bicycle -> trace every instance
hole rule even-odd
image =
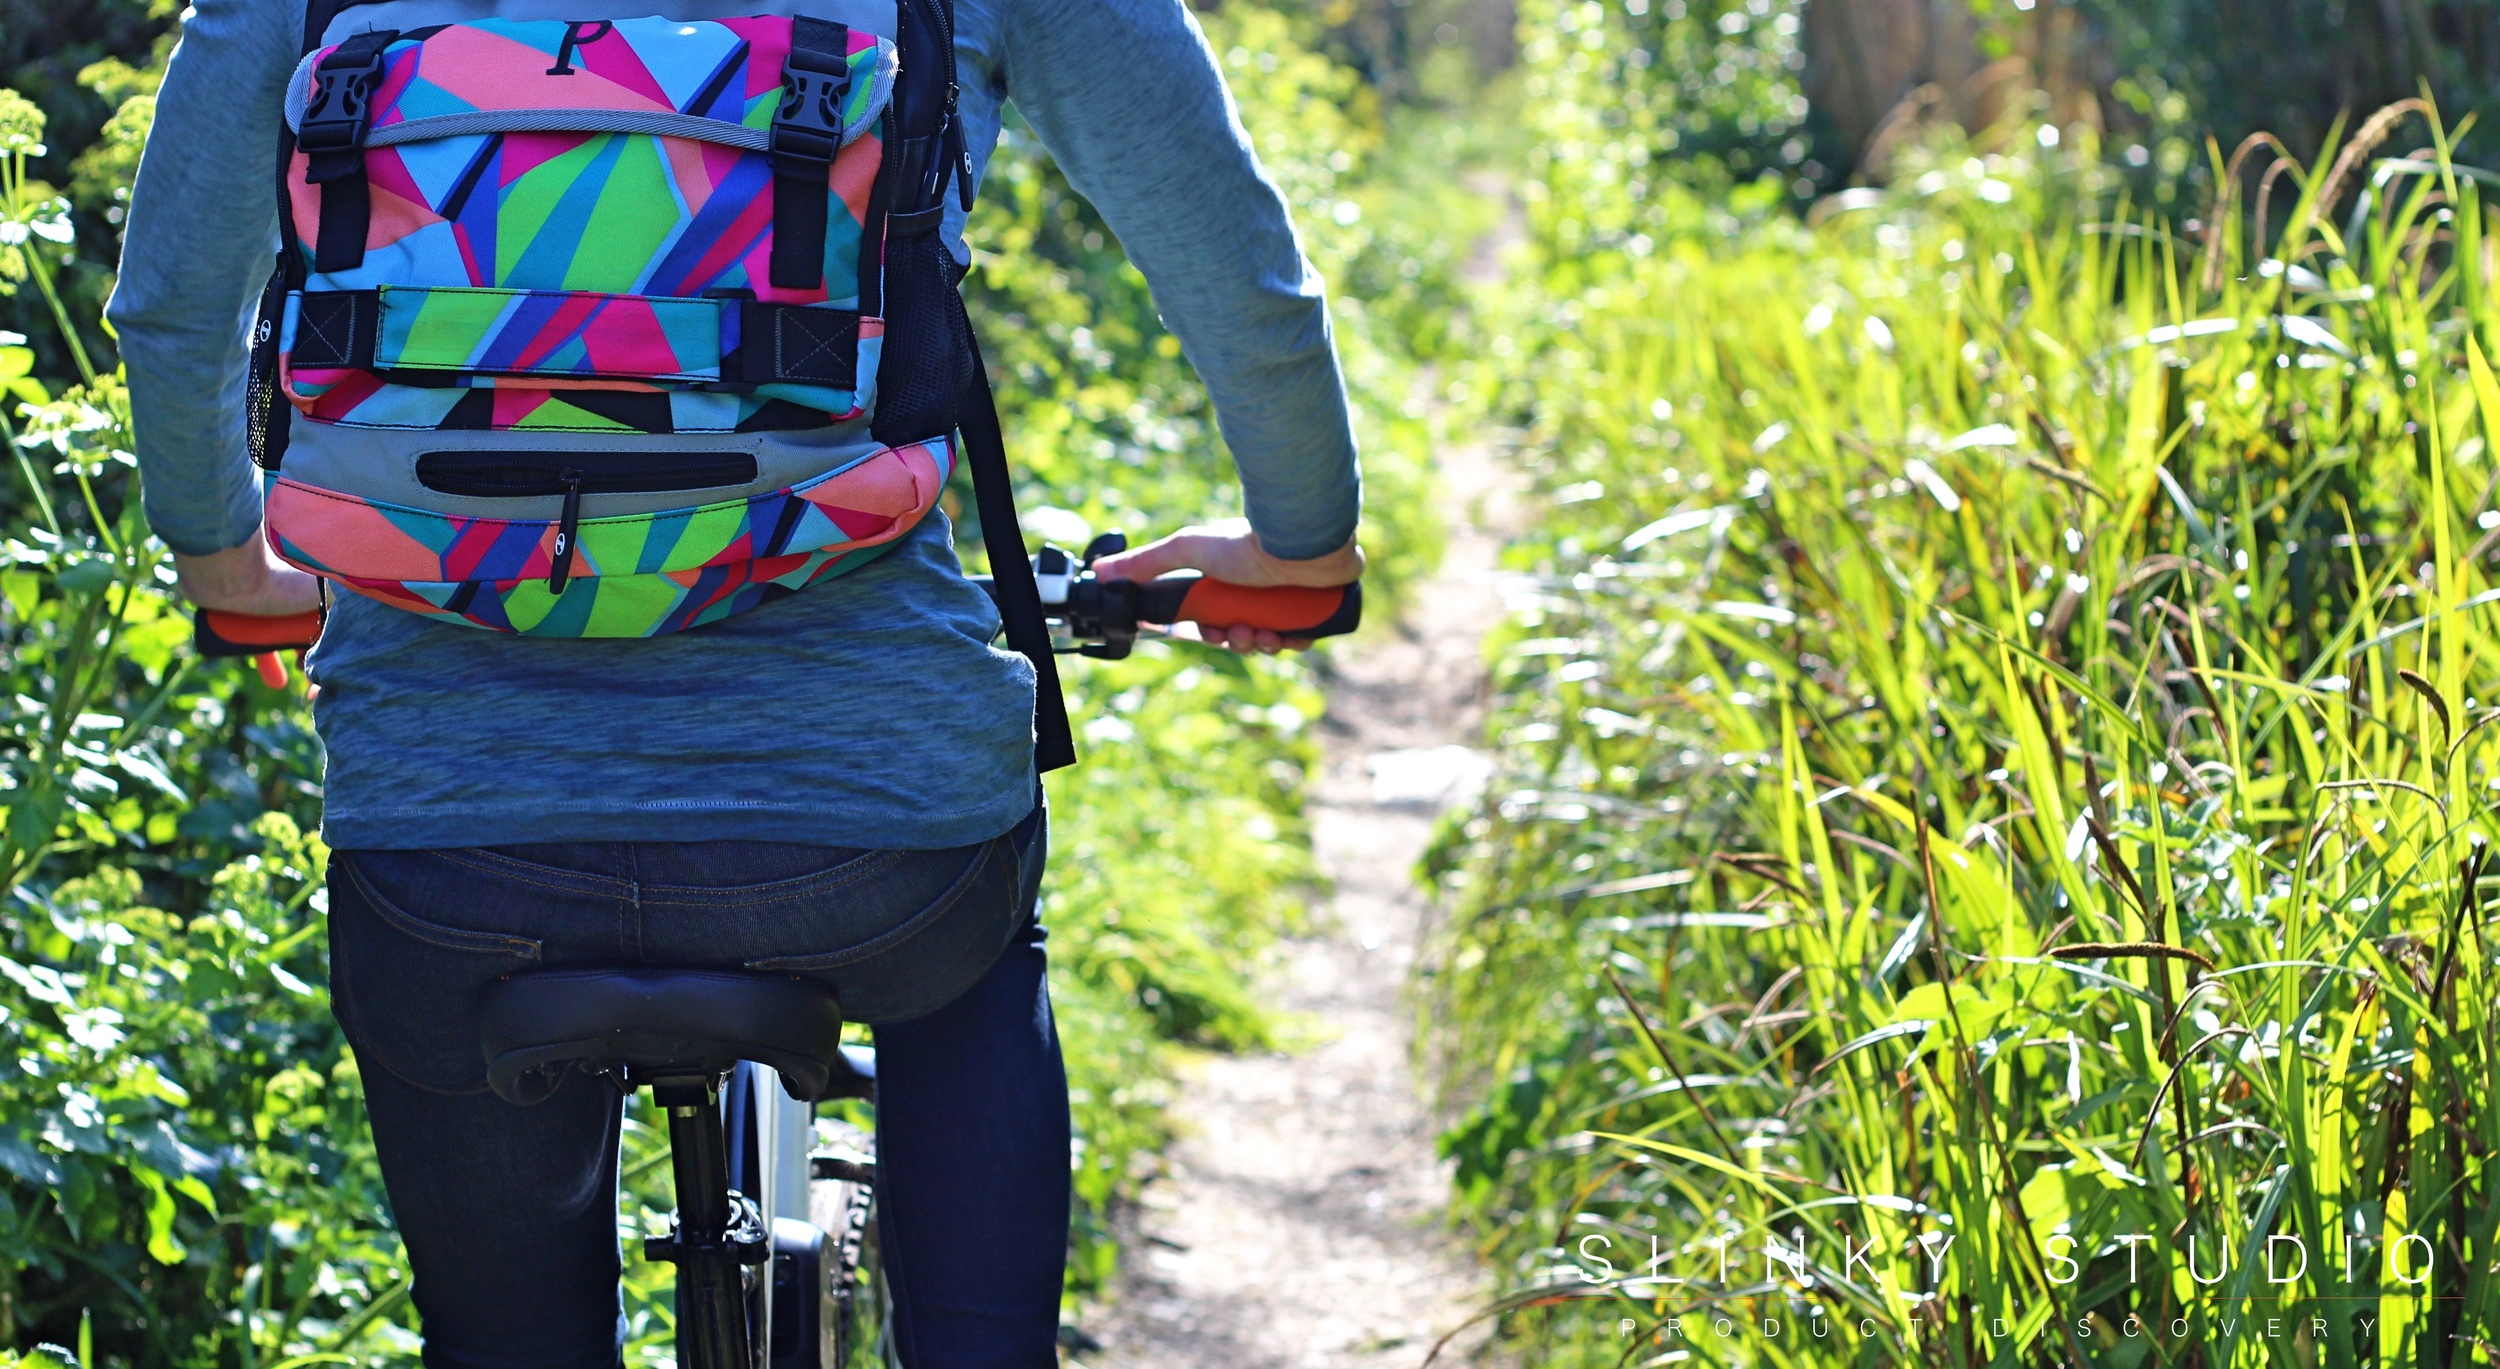
[[[667,1118],[675,1209],[667,1234],[645,1239],[642,1258],[675,1265],[678,1369],[847,1369],[862,1350],[894,1364],[883,1312],[865,1319],[861,1295],[874,1289],[874,1139],[856,1129],[818,1128],[815,1105],[842,1097],[874,1101],[874,1051],[842,1044],[842,1011],[831,990],[816,981],[743,971],[568,966],[510,974],[490,997],[481,1043],[493,1091],[516,1105],[539,1101],[572,1069],[603,1076],[628,1093],[647,1087]],[[1360,626],[1361,588],[1252,588],[1185,574],[1141,582],[1101,581],[1090,569],[1098,557],[1126,549],[1117,533],[1096,538],[1080,559],[1048,546],[1033,562],[1057,650],[1117,660],[1158,625],[1252,626],[1302,640],[1341,635]],[[203,610],[195,615],[195,646],[205,657],[252,657],[272,688],[287,682],[280,652],[308,650],[320,633],[320,614],[260,617]]]

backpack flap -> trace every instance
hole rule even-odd
[[[494,19],[356,35],[307,56],[289,90],[288,225],[311,257],[282,321],[279,349],[285,397],[316,422],[397,429],[483,426],[677,433],[821,426],[864,416],[872,402],[881,324],[861,306],[861,283],[879,276],[872,196],[883,160],[882,119],[895,82],[896,47],[889,39],[820,20],[763,16],[691,23],[657,18],[572,22]]]

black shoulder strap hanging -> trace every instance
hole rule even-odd
[[[791,49],[784,63],[782,97],[769,131],[774,181],[773,236],[769,262],[770,284],[780,289],[813,289],[823,284],[823,259],[828,229],[831,167],[840,148],[843,128],[842,106],[849,92],[849,30],[841,24],[799,16],[793,20]]]
[[[307,0],[303,40],[299,55],[307,55],[319,49],[323,37],[332,23],[346,10],[377,2],[377,0]]]
[[[971,372],[959,418],[966,460],[972,475],[985,548],[1008,646],[1031,659],[1037,675],[1034,720],[1036,765],[1043,773],[1075,763],[1072,736],[1045,614],[1016,514],[1000,419],[975,339]]]
[[[882,184],[891,190],[885,205],[882,312],[889,326],[880,369],[878,417],[871,430],[879,440],[896,445],[933,432],[959,431],[1006,642],[1031,661],[1037,675],[1033,725],[1037,769],[1046,772],[1074,764],[1075,752],[1047,620],[1017,517],[1001,421],[958,285],[963,271],[939,239],[948,181],[954,180],[958,202],[970,210],[973,184],[962,140],[951,0],[898,0],[898,29],[902,66],[889,112]]]

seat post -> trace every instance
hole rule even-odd
[[[680,1369],[753,1369],[753,1346],[747,1323],[743,1266],[769,1259],[769,1244],[750,1204],[734,1198],[729,1189],[724,1128],[715,1080],[707,1076],[665,1076],[651,1080],[655,1103],[667,1110],[678,1227],[667,1239],[645,1241],[645,1258],[675,1263],[679,1280],[677,1346]]]
[[[692,1245],[715,1245],[725,1234],[730,1219],[725,1130],[712,1081],[704,1077],[656,1079],[653,1085],[654,1101],[667,1110],[676,1206],[681,1228],[680,1240]]]

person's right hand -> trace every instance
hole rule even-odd
[[[208,555],[173,554],[182,593],[196,608],[261,616],[284,616],[317,610],[322,602],[317,578],[276,558],[263,535],[256,535],[245,544]]]
[[[1144,546],[1099,558],[1092,567],[1101,579],[1144,581],[1175,571],[1192,569],[1233,584],[1259,588],[1285,586],[1332,588],[1357,582],[1365,570],[1365,557],[1355,540],[1319,558],[1286,561],[1267,552],[1245,518],[1186,528]],[[1235,651],[1267,654],[1309,648],[1310,640],[1290,638],[1268,629],[1204,624],[1198,628],[1203,641]]]

